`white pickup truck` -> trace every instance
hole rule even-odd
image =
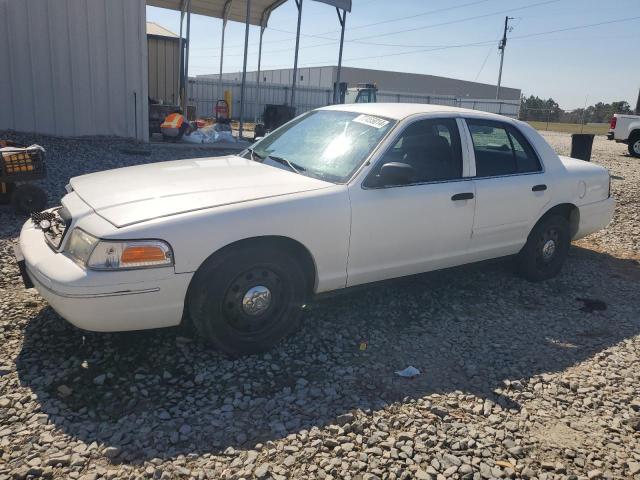
[[[620,143],[627,143],[629,154],[636,157],[640,157],[640,115],[618,114],[614,114],[610,122],[610,127],[607,136],[608,140],[614,140]]]

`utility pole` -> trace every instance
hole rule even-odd
[[[498,48],[501,52],[501,57],[500,62],[498,82],[497,85],[496,100],[500,100],[500,95],[501,81],[503,65],[504,57],[504,53],[507,41],[507,34],[510,30],[508,26],[508,21],[514,18],[506,16],[505,19],[503,37],[499,44]]]
[[[299,48],[300,30],[301,22],[302,6],[303,0],[294,0],[298,10],[297,27],[296,34],[295,51],[292,84],[291,90],[290,105],[293,108],[295,108],[295,98],[296,80],[298,68],[298,54]]]

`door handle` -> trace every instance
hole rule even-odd
[[[470,192],[466,192],[468,193],[459,193],[452,196],[451,199],[452,201],[469,200],[474,198],[474,194]]]
[[[543,184],[539,184],[532,187],[532,191],[536,192],[539,191],[544,191],[547,189],[547,185]]]

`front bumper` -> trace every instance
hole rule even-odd
[[[172,267],[153,269],[107,272],[85,270],[65,255],[51,249],[46,243],[43,233],[29,220],[23,226],[18,247],[24,258],[24,267],[27,278],[55,311],[75,326],[85,330],[105,332],[136,330],[174,326],[181,322],[186,293],[192,274],[176,274]]]

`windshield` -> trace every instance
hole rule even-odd
[[[252,146],[253,158],[266,163],[276,162],[281,165],[288,165],[290,169],[299,173],[335,183],[344,183],[349,179],[396,122],[387,118],[350,112],[330,110],[317,110],[308,113],[283,126]]]

